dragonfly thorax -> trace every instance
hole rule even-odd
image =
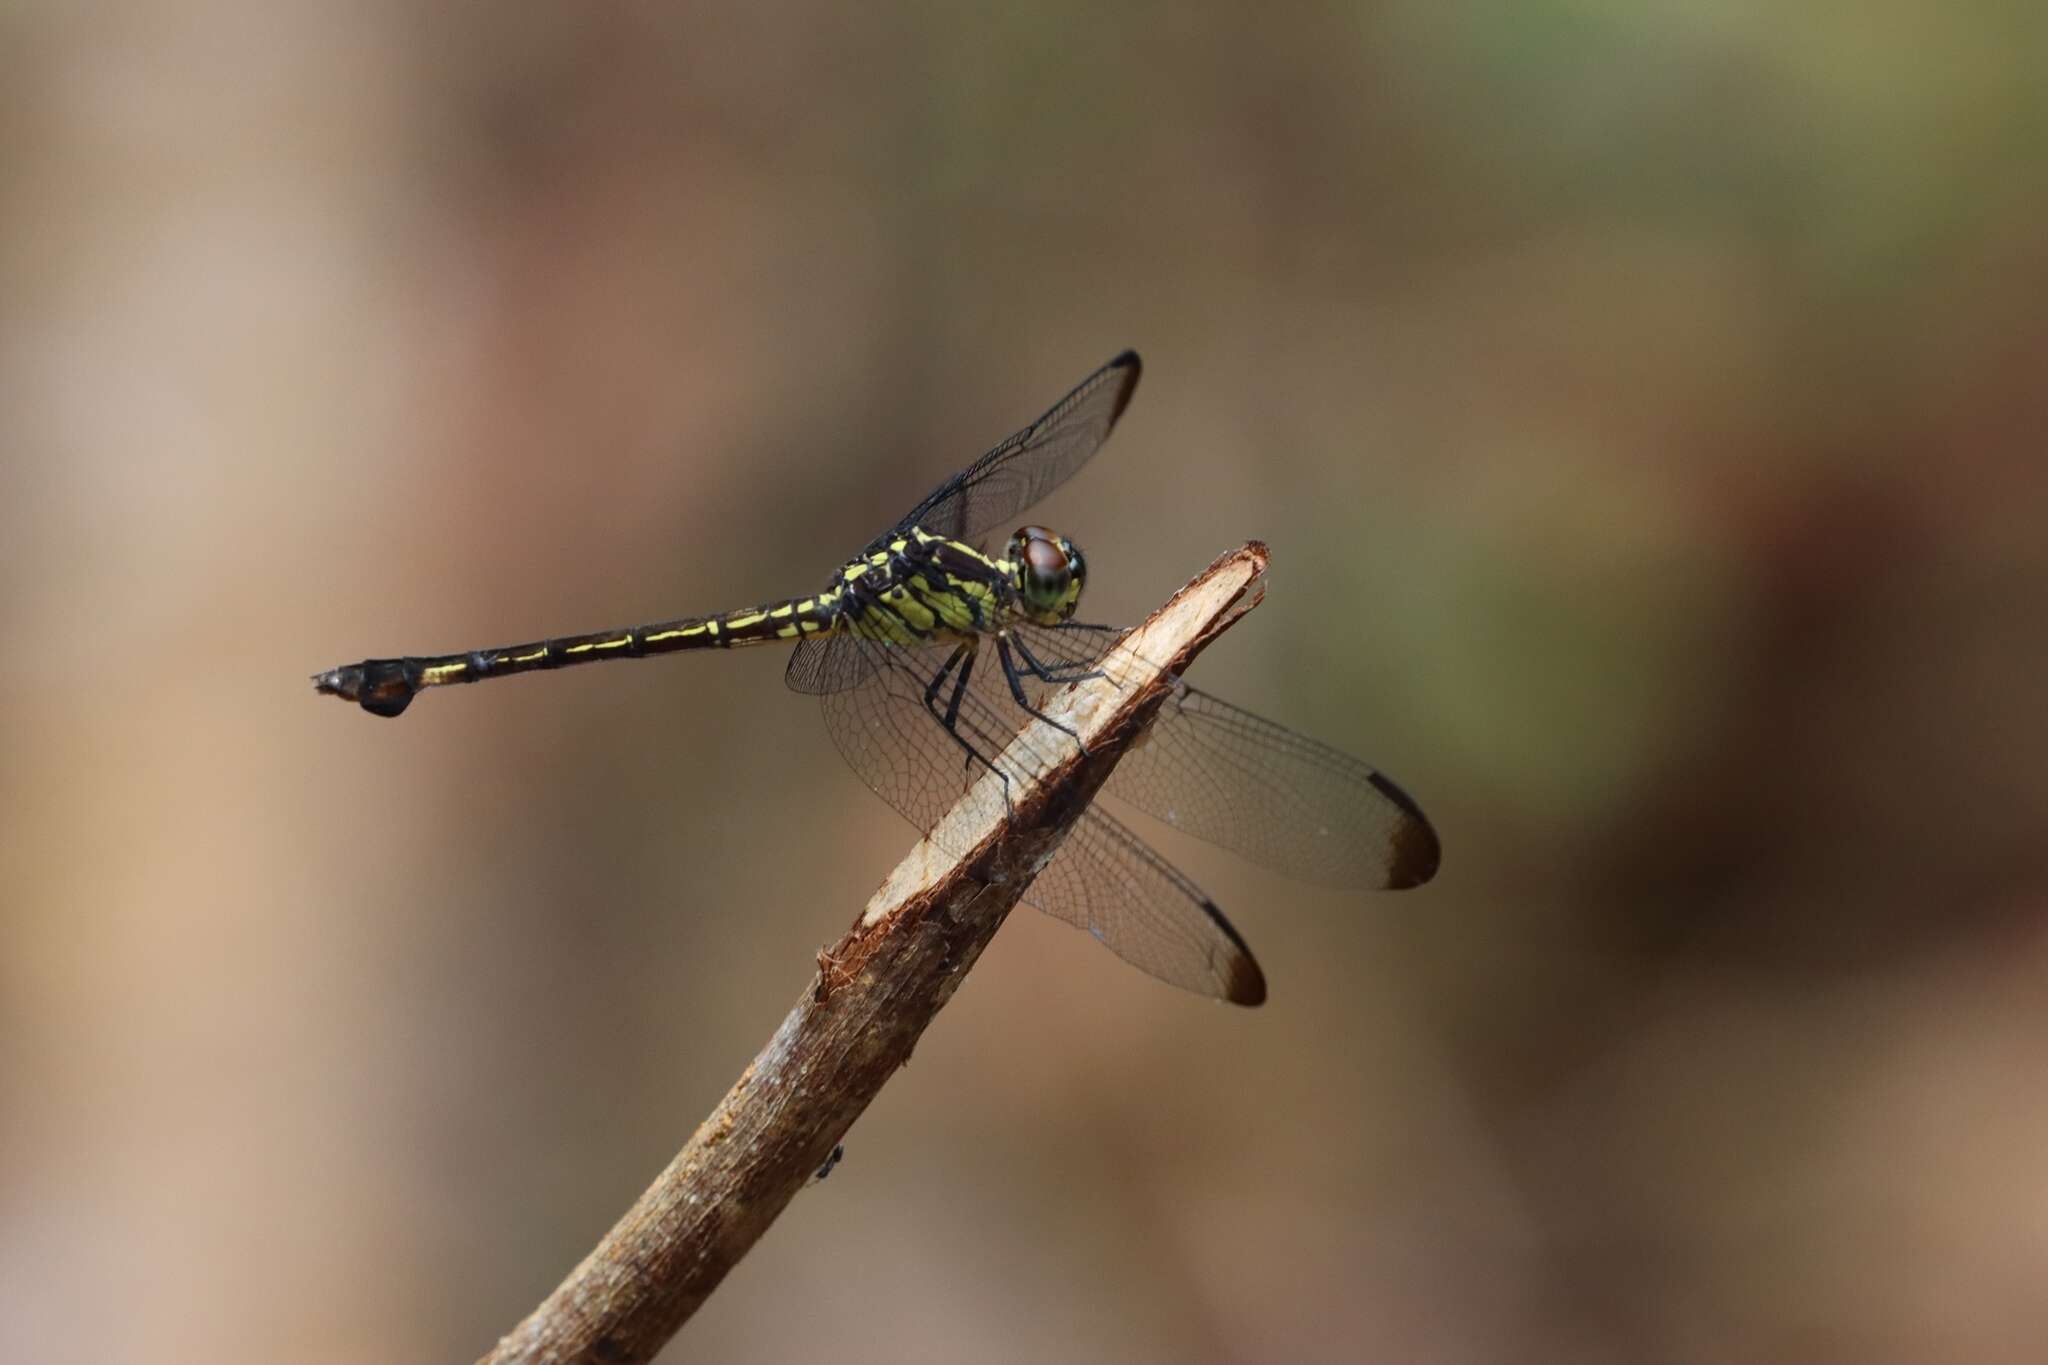
[[[1086,577],[1085,560],[1078,548],[1067,538],[1041,526],[1020,527],[1009,542],[1007,562],[1014,574],[1012,581],[1022,611],[1030,620],[1042,625],[1055,625],[1073,617]]]
[[[1039,527],[1022,527],[1010,541],[1006,558],[994,558],[965,543],[912,526],[844,568],[834,586],[818,597],[817,610],[857,636],[906,645],[1000,632],[1013,620],[1051,627],[1071,619],[1087,574],[1081,553],[1068,539]]]

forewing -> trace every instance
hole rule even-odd
[[[1132,397],[1142,369],[1137,353],[1127,350],[1089,376],[1038,419],[998,445],[961,472],[944,482],[868,548],[873,550],[894,534],[914,525],[946,538],[968,540],[1004,524],[1043,498],[1073,474],[1099,449]]]
[[[1439,860],[1438,838],[1417,804],[1390,779],[1356,758],[1181,682],[1164,702],[1146,738],[1120,762],[1104,790],[1173,826],[1289,876],[1336,888],[1403,888],[1423,884],[1435,873]],[[1021,632],[1041,658],[1053,652],[1070,661],[1099,657],[1118,635],[1095,627],[1061,628],[1023,627]]]

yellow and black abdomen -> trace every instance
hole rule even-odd
[[[970,546],[913,528],[844,568],[832,586],[817,595],[714,616],[686,618],[638,627],[444,655],[365,660],[314,675],[316,690],[356,702],[373,714],[395,718],[424,689],[615,659],[782,642],[844,629],[887,644],[909,647],[944,639],[962,640],[1001,626],[1010,606],[1011,565],[988,558]]]
[[[682,651],[724,648],[782,642],[839,628],[838,594],[832,593],[708,617],[685,618],[651,625],[445,655],[366,660],[314,675],[316,690],[356,702],[375,715],[394,717],[402,713],[419,690],[614,659],[639,658]]]

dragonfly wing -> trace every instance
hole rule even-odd
[[[873,667],[860,641],[843,632],[826,636],[809,636],[799,640],[786,667],[785,682],[792,691],[810,695],[821,695],[846,690],[867,681]]]
[[[954,802],[992,771],[1003,774],[1013,792],[1074,754],[1073,741],[1064,735],[1021,736],[1027,717],[1016,707],[992,640],[983,640],[970,665],[952,646],[899,647],[847,636],[844,647],[861,656],[862,680],[821,694],[828,729],[849,764],[867,785],[923,832],[931,832]],[[1247,1005],[1264,999],[1264,980],[1244,943],[1202,891],[1108,813],[1090,809],[1024,897],[1037,908],[1088,931],[1129,962],[1177,986]],[[1038,706],[1053,685],[1027,675],[1018,679],[1032,705]],[[953,732],[941,725],[963,665],[969,665],[967,682],[958,688]],[[804,641],[823,646],[815,674],[824,674],[839,646],[836,641]]]
[[[1132,397],[1142,369],[1137,353],[1126,350],[1089,376],[1038,419],[1007,439],[938,487],[887,532],[870,544],[870,552],[909,526],[920,526],[936,535],[967,541],[1006,523],[1069,478],[1100,448]]]
[[[1092,806],[1075,826],[1051,862],[1028,887],[1023,898],[1043,912],[1085,930],[1127,962],[1174,986],[1246,1006],[1261,1004],[1267,995],[1263,974],[1245,942],[1216,905],[1197,886],[1106,811]]]
[[[1013,704],[992,642],[986,641],[972,658],[962,658],[952,643],[904,647],[845,635],[844,648],[858,656],[864,674],[852,684],[820,690],[827,727],[845,759],[867,785],[927,834],[954,803],[990,772],[1001,773],[1010,791],[1019,794],[1036,778],[1073,754],[1072,741],[1060,734],[1031,741],[1018,737],[1028,718]],[[968,678],[958,692],[954,728],[949,731],[941,722],[965,668]],[[1047,687],[1029,678],[1023,680],[1035,705]],[[851,673],[851,666],[837,666],[836,681]],[[831,644],[825,662],[839,648]]]
[[[1104,790],[1179,829],[1300,880],[1341,888],[1406,888],[1431,879],[1441,858],[1438,838],[1418,805],[1396,784],[1365,762],[1181,682],[1162,706],[1146,740],[1123,758]],[[1099,657],[1118,637],[1115,632],[1095,627],[1041,628],[1020,628],[1034,652],[1072,662]]]

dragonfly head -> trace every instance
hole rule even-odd
[[[1077,606],[1086,576],[1086,563],[1079,549],[1065,537],[1039,526],[1024,526],[1014,534],[1009,544],[1008,557],[1016,572],[1015,586],[1026,616],[1040,625],[1054,625],[1071,618]]]

